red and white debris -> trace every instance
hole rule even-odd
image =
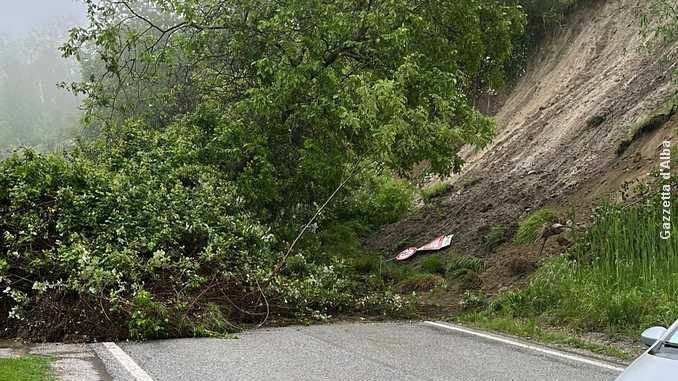
[[[444,235],[436,238],[430,242],[418,248],[414,247],[410,247],[400,252],[395,258],[398,261],[403,261],[408,259],[415,255],[417,252],[424,251],[437,251],[450,246],[453,235]]]
[[[415,255],[418,250],[416,247],[411,247],[404,250],[397,255],[395,259],[399,261],[403,261]]]

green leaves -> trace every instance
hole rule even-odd
[[[198,151],[195,145],[202,135],[196,128],[177,131],[153,132],[132,123],[116,128],[116,136],[102,136],[101,145],[85,146],[67,156],[55,154],[45,156],[26,151],[0,163],[0,232],[0,285],[25,292],[32,308],[40,290],[33,289],[33,281],[48,285],[60,285],[48,290],[43,298],[59,297],[59,292],[77,294],[82,301],[115,296],[115,307],[124,309],[132,296],[130,292],[138,285],[146,283],[184,295],[204,286],[205,279],[228,272],[247,287],[253,264],[268,270],[275,259],[270,246],[269,229],[261,225],[242,208],[232,184],[217,171],[197,161]],[[29,307],[21,318],[41,319],[40,312],[31,313]],[[96,161],[87,158],[85,153],[96,156]],[[162,145],[169,137],[174,144]]]
[[[201,117],[189,118],[160,132],[134,122],[106,129],[93,145],[81,145],[69,154],[42,155],[26,150],[0,163],[0,290],[10,290],[0,296],[0,320],[16,332],[31,326],[37,336],[56,340],[66,333],[81,332],[98,337],[109,336],[147,338],[201,334],[197,326],[208,308],[216,308],[224,329],[232,330],[234,324],[258,315],[243,316],[231,303],[254,314],[261,312],[259,287],[266,287],[266,295],[283,313],[321,317],[332,312],[366,308],[397,308],[386,303],[401,303],[390,295],[380,296],[355,281],[342,259],[326,256],[313,239],[299,249],[311,252],[307,271],[301,279],[297,275],[273,276],[272,271],[284,248],[285,229],[296,229],[293,224],[279,225],[259,220],[255,215],[266,215],[257,194],[268,190],[257,187],[274,177],[261,178],[263,171],[255,171],[258,151],[240,173],[229,167],[231,160],[219,161],[220,144],[212,142],[213,131],[205,125],[218,122],[206,107]],[[396,218],[409,207],[410,196],[402,183],[383,177],[356,200],[346,201],[346,210],[357,205],[371,214],[349,216],[376,225]],[[55,307],[67,325],[54,328],[47,305]],[[327,167],[308,162],[305,172],[320,171]],[[321,157],[321,147],[306,146],[310,156]],[[111,327],[128,327],[124,332],[110,332]],[[302,214],[307,208],[301,204],[294,212]],[[111,319],[113,324],[100,325],[102,319]],[[229,177],[238,173],[235,183]],[[280,219],[296,217],[282,214]]]
[[[428,1],[394,0],[287,1],[251,0],[245,2],[141,0],[110,2],[89,1],[90,25],[74,32],[62,52],[82,59],[87,80],[72,87],[86,92],[90,119],[98,133],[90,144],[81,144],[69,155],[38,156],[28,152],[0,163],[0,230],[7,232],[0,249],[20,254],[12,263],[9,281],[37,297],[20,278],[27,274],[45,284],[61,281],[58,291],[78,295],[85,305],[98,305],[111,298],[111,310],[125,317],[132,334],[142,336],[183,335],[188,329],[184,319],[207,305],[201,298],[233,297],[243,306],[222,308],[224,316],[236,316],[242,307],[261,308],[258,285],[267,282],[279,304],[298,303],[299,309],[319,316],[352,308],[375,308],[382,302],[400,303],[393,297],[374,298],[351,277],[344,262],[317,249],[300,280],[270,273],[298,229],[345,179],[350,180],[310,230],[320,231],[343,214],[371,226],[393,221],[409,209],[412,197],[402,182],[381,176],[383,171],[407,177],[415,167],[442,175],[461,169],[459,151],[464,144],[484,145],[492,135],[492,121],[476,112],[469,101],[478,91],[499,84],[514,36],[522,30],[522,12],[497,0]],[[299,246],[302,255],[319,241],[305,236]],[[48,289],[46,298],[62,296]]]
[[[501,85],[503,64],[510,58],[512,39],[522,31],[524,17],[518,7],[504,5],[502,1],[436,1],[416,2],[401,0],[319,2],[311,0],[282,2],[252,1],[226,6],[206,0],[175,3],[156,0],[149,0],[93,9],[95,17],[87,30],[97,59],[116,66],[97,70],[105,78],[107,71],[126,80],[107,79],[90,94],[91,99],[114,97],[105,108],[131,105],[123,110],[112,110],[115,118],[130,116],[146,120],[147,125],[162,128],[183,115],[201,116],[206,102],[225,117],[216,123],[224,126],[236,140],[218,139],[220,152],[250,151],[227,166],[236,169],[230,178],[267,190],[266,203],[281,208],[321,202],[336,186],[354,161],[378,161],[403,176],[420,163],[430,163],[428,170],[443,175],[460,168],[462,161],[456,154],[464,144],[484,145],[492,134],[492,123],[475,112],[467,99],[481,89]],[[84,37],[82,33],[68,44],[71,48]],[[132,21],[120,25],[121,16],[130,16]],[[123,69],[133,59],[137,69]],[[173,80],[174,73],[184,73],[182,80]],[[254,203],[263,202],[262,197],[251,195]],[[130,96],[110,91],[113,87]],[[110,61],[123,56],[123,62]]]

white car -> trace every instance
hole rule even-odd
[[[663,327],[653,327],[644,331],[641,336],[642,341],[650,348],[634,361],[617,379],[617,381],[674,381],[678,380],[678,319],[671,327],[667,329]]]

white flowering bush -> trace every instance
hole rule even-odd
[[[131,123],[111,130],[92,145],[82,145],[71,153],[43,155],[29,150],[19,153],[0,163],[0,291],[0,327],[6,327],[2,334],[50,340],[116,337],[148,338],[218,334],[233,330],[244,324],[261,322],[267,314],[298,318],[322,318],[339,312],[376,310],[379,303],[392,303],[386,298],[377,297],[383,290],[366,288],[340,259],[324,256],[293,256],[291,266],[278,273],[274,271],[285,247],[274,224],[261,222],[259,211],[246,201],[239,189],[216,165],[206,164],[201,158],[209,155],[201,134],[182,125],[163,131],[149,131]]]

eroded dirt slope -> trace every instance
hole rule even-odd
[[[454,187],[453,191],[409,217],[378,232],[365,241],[368,246],[394,253],[407,246],[419,245],[441,234],[454,233],[455,237],[451,251],[461,254],[486,255],[481,241],[493,225],[507,226],[509,236],[521,217],[530,211],[545,206],[566,207],[570,204],[591,201],[612,190],[624,174],[642,175],[648,172],[656,162],[651,145],[675,133],[675,119],[653,132],[643,145],[633,144],[621,154],[617,150],[638,122],[656,113],[673,92],[672,73],[678,65],[677,45],[660,47],[649,53],[644,47],[648,39],[640,31],[638,16],[646,5],[644,0],[601,1],[600,3],[574,15],[566,28],[545,45],[526,75],[517,85],[496,115],[499,129],[493,143],[480,152],[466,151],[467,165],[462,173],[448,180]]]

